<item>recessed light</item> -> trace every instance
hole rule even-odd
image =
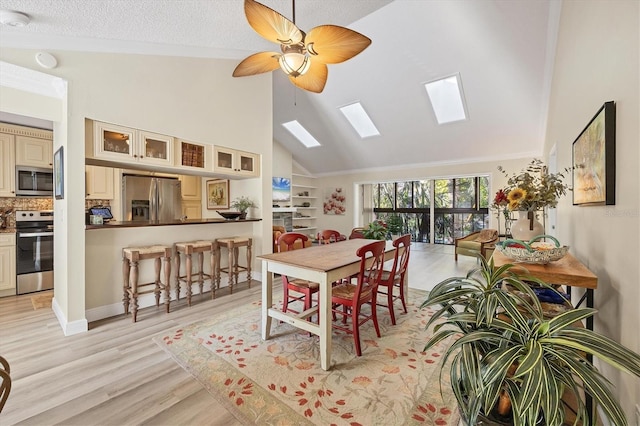
[[[0,10],[0,24],[15,27],[23,27],[30,23],[30,19],[27,15],[20,12],[4,10]]]

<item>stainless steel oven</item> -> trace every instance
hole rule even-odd
[[[53,227],[53,211],[16,211],[16,234],[17,294],[22,294],[51,289],[53,288],[54,236]]]

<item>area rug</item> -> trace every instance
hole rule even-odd
[[[371,322],[361,325],[362,357],[355,356],[353,336],[334,330],[331,369],[327,372],[320,368],[318,339],[287,324],[273,320],[272,338],[265,342],[260,337],[260,302],[243,306],[228,313],[192,324],[153,338],[156,342],[174,358],[178,364],[190,373],[243,424],[278,425],[411,425],[416,424],[439,425],[458,425],[459,418],[455,400],[446,374],[441,384],[440,365],[447,342],[425,353],[422,349],[431,332],[424,329],[432,311],[419,309],[419,305],[427,297],[425,292],[410,290],[408,300],[408,314],[399,314],[400,309],[396,309],[397,325],[392,326],[386,309],[378,308],[382,338],[377,338]]]
[[[52,304],[53,293],[45,293],[43,294],[39,294],[31,296],[31,300],[34,310],[42,308],[51,308]]]

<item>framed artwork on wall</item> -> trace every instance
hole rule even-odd
[[[324,192],[323,213],[326,215],[344,215],[346,211],[346,199],[342,188],[326,188]]]
[[[572,149],[573,167],[573,205],[598,204],[615,205],[615,127],[616,113],[614,101],[608,101],[602,106],[573,143]]]
[[[64,199],[64,162],[63,147],[61,147],[55,152],[54,157],[54,193],[55,199]]]
[[[273,202],[289,202],[291,199],[291,181],[289,178],[277,177],[272,177],[272,198]]]
[[[212,210],[229,209],[230,202],[229,193],[229,179],[217,179],[215,180],[206,180],[207,198],[207,209]]]

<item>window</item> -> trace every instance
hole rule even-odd
[[[489,217],[488,178],[485,176],[417,181],[388,182],[372,185],[373,210],[376,217],[385,220],[392,216],[399,216],[402,220],[403,233],[411,233],[414,241],[430,242],[431,228],[431,189],[433,185],[434,242],[441,244],[453,244],[454,240],[471,232],[488,227]]]

